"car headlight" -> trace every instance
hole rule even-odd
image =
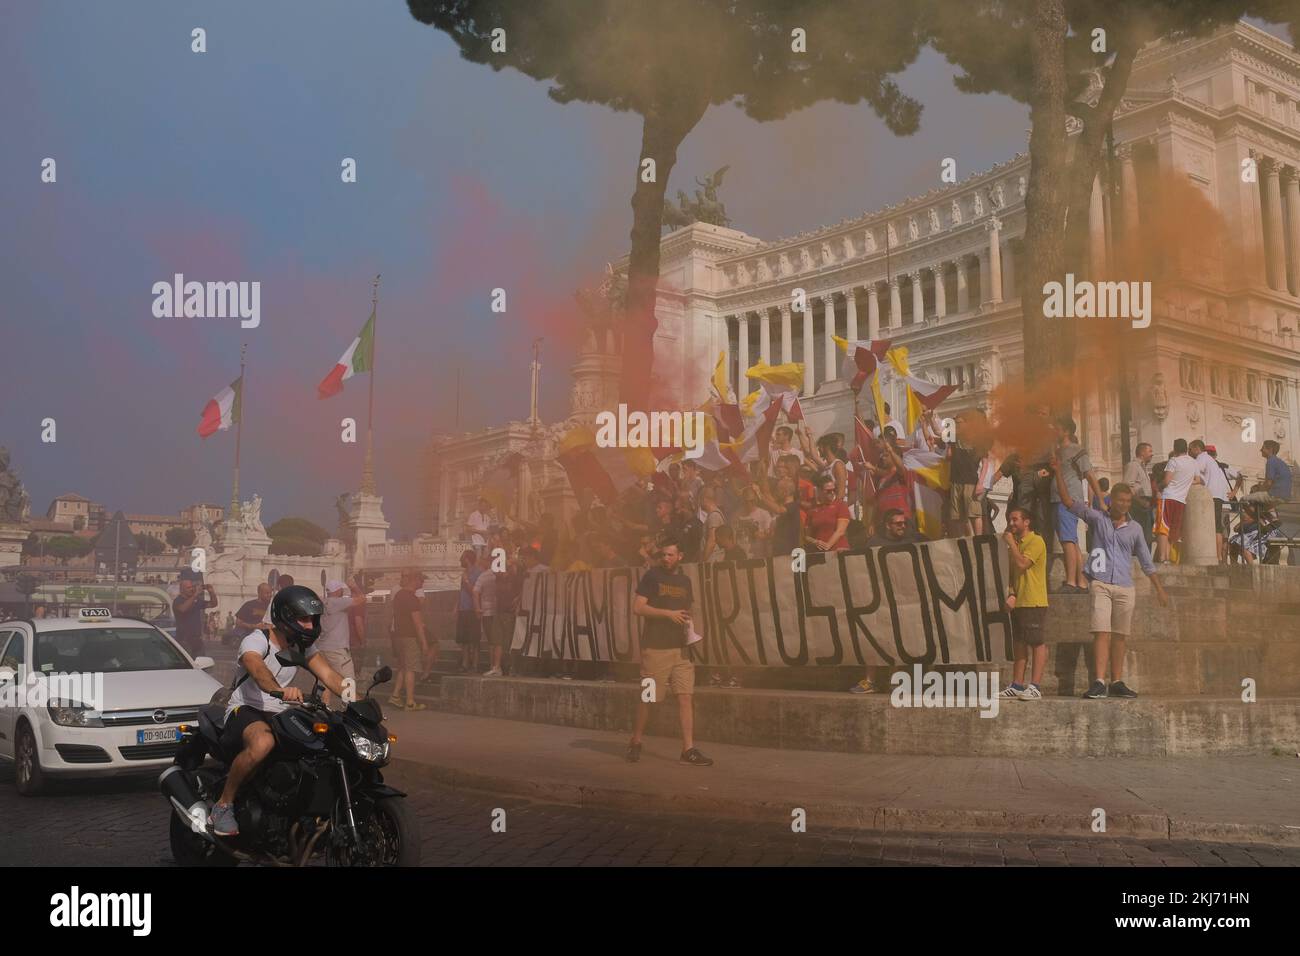
[[[46,706],[51,719],[56,725],[71,727],[103,727],[104,725],[99,711],[88,708],[81,704],[75,703],[51,702]]]
[[[388,759],[389,745],[386,741],[380,742],[359,734],[351,733],[350,738],[353,746],[360,758],[369,762],[378,762]]]

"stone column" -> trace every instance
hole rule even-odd
[[[1003,287],[1005,300],[1013,300],[1019,297],[1015,274],[1016,262],[1015,250],[1009,239],[1005,244],[1003,255]]]
[[[935,312],[937,319],[946,316],[946,293],[944,281],[944,274],[945,264],[941,262],[932,268],[934,278]]]
[[[749,359],[748,330],[749,317],[747,313],[738,313],[737,317],[738,329],[738,358],[737,379],[735,387],[738,399],[742,399],[748,394],[749,388],[746,372],[750,365]]]
[[[859,336],[856,301],[856,287],[851,287],[845,290],[846,312],[846,333],[845,338],[850,342],[857,341]]]
[[[716,333],[720,340],[720,349],[715,349],[715,353],[720,350],[724,353],[724,364],[725,378],[728,385],[732,384],[730,339],[729,330],[729,317],[725,315],[717,316],[716,325]],[[724,400],[727,396],[722,396]]]
[[[911,274],[912,296],[912,318],[913,324],[921,324],[924,320],[924,302],[921,270],[917,270]]]
[[[988,248],[979,251],[978,256],[980,275],[980,291],[979,298],[981,306],[989,302],[990,285],[989,272],[989,261]]]
[[[889,328],[899,328],[902,324],[901,311],[902,313],[901,298],[899,287],[899,276],[895,275],[889,280],[890,294]]]
[[[1095,280],[1103,278],[1106,273],[1105,228],[1103,192],[1099,173],[1093,180],[1089,209],[1089,258],[1090,274]]]
[[[830,381],[836,378],[837,358],[837,347],[833,338],[836,328],[834,293],[833,292],[824,296],[825,311],[824,316],[824,359],[825,367],[823,375],[823,381]]]
[[[1279,184],[1280,165],[1275,159],[1266,158],[1261,166],[1265,176],[1265,189],[1267,210],[1265,247],[1268,281],[1271,288],[1284,292],[1286,288],[1285,266],[1283,260],[1284,246],[1281,195]]]
[[[760,335],[760,358],[765,363],[771,364],[770,319],[768,308],[758,309],[758,315]]]
[[[803,393],[807,396],[813,395],[815,389],[814,366],[814,343],[813,312],[811,306],[811,299],[805,303],[805,308],[802,314],[802,330],[804,373],[804,384]]]
[[[1300,296],[1300,170],[1289,166],[1284,181],[1286,206],[1288,217],[1288,256],[1289,288],[1292,295]]]
[[[1001,221],[995,217],[990,217],[986,226],[989,236],[989,247],[988,251],[990,287],[986,300],[992,304],[998,304],[1002,302],[1002,288],[1000,240]]]
[[[880,331],[879,293],[877,283],[873,281],[867,285],[868,303],[868,338],[873,340],[879,338]]]
[[[1133,158],[1133,149],[1131,144],[1124,144],[1116,149],[1121,162],[1121,197],[1123,232],[1123,238],[1127,243],[1136,241],[1139,224],[1139,215],[1136,174]]]
[[[964,258],[959,258],[954,261],[957,297],[957,308],[959,313],[965,313],[969,308],[969,293],[967,269],[967,264]]]
[[[784,304],[779,307],[781,318],[781,356],[783,364],[793,361],[792,342],[791,307],[789,304]]]

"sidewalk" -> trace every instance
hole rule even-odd
[[[1296,756],[1153,759],[935,757],[793,751],[720,744],[701,745],[716,766],[699,769],[678,763],[680,740],[647,735],[639,764],[625,763],[626,734],[430,711],[414,713],[393,710],[385,723],[398,738],[392,768],[395,784],[416,789],[421,782],[520,795],[547,802],[635,811],[789,823],[793,808],[805,809],[809,826],[870,830],[977,831],[1081,837],[1093,836],[1094,807],[1106,810],[1106,835],[1145,839],[1184,839],[1300,846],[1300,760]]]

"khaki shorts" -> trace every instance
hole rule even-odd
[[[418,637],[413,636],[409,637],[395,636],[393,640],[393,648],[398,664],[398,671],[413,671],[421,669],[422,664],[422,657],[420,643]]]
[[[640,671],[642,678],[651,677],[655,683],[654,702],[662,701],[669,690],[680,697],[694,693],[694,666],[684,648],[669,648],[665,649],[641,648]]]
[[[495,615],[490,618],[484,618],[484,631],[490,646],[499,646],[508,650],[512,642],[516,616],[508,613]]]
[[[947,501],[949,520],[960,520],[983,517],[983,504],[974,496],[977,486],[970,484],[959,484],[955,483],[950,486]]]
[[[320,654],[329,664],[331,668],[345,678],[356,679],[353,660],[350,648],[320,650]]]
[[[1134,587],[1123,587],[1094,580],[1089,583],[1089,590],[1091,597],[1091,617],[1090,632],[1106,632],[1119,636],[1126,636],[1130,633],[1136,592]]]

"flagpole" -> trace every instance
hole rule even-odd
[[[381,276],[377,274],[372,283],[372,314],[374,321],[371,330],[371,366],[369,380],[367,443],[361,487],[362,493],[372,495],[377,493],[375,483],[373,465],[373,412],[374,382],[376,374],[375,362],[377,331],[377,291]]]
[[[242,405],[246,393],[245,368],[246,342],[241,347],[241,358],[239,382],[239,394],[237,398],[239,405],[239,419],[236,423],[237,427],[235,460],[231,502],[229,510],[229,520],[233,520],[239,516],[239,475],[243,412]]]

